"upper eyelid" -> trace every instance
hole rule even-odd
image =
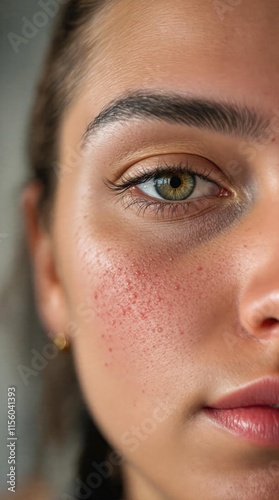
[[[183,161],[175,163],[176,162],[167,162],[167,160],[158,162],[152,170],[147,170],[143,167],[141,167],[142,170],[138,174],[133,175],[129,173],[123,176],[123,180],[114,182],[109,180],[105,180],[106,185],[111,189],[117,191],[122,191],[130,187],[152,179],[158,175],[170,173],[183,173],[188,172],[201,178],[217,185],[224,183],[224,178],[220,176],[219,171],[213,174],[215,178],[211,178],[211,175],[214,170],[213,166],[208,173],[208,168],[200,169],[196,168],[193,163],[186,160],[185,165]]]

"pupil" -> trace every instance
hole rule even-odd
[[[172,188],[176,188],[176,189],[180,187],[182,183],[180,178],[177,176],[173,176],[170,181],[170,185]]]

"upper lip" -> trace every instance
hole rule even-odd
[[[209,404],[211,408],[221,409],[245,407],[259,405],[263,405],[267,406],[279,404],[279,377],[269,378],[262,379],[248,385],[223,396],[212,404]]]

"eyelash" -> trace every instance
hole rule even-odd
[[[118,196],[125,193],[130,189],[150,180],[153,180],[157,177],[169,175],[181,175],[187,173],[213,184],[222,189],[223,179],[210,180],[212,169],[208,173],[206,168],[201,172],[196,171],[195,167],[188,162],[185,164],[181,163],[177,164],[164,164],[160,163],[151,171],[144,166],[142,166],[140,172],[135,176],[128,173],[122,182],[115,182],[105,179],[105,183],[110,190],[116,192]],[[197,212],[207,203],[208,205],[209,198],[197,198],[190,201],[160,201],[157,199],[146,199],[140,198],[129,195],[129,202],[125,207],[126,209],[136,204],[138,210],[138,214],[144,213],[148,208],[153,207],[155,210],[155,215],[166,216],[166,211],[168,211],[168,216],[173,218],[178,210],[182,209],[183,213],[182,215],[186,215],[192,206]]]

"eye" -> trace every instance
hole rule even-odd
[[[181,162],[177,162],[174,154],[170,159],[153,157],[137,165],[137,169],[133,169],[125,173],[120,181],[113,181],[106,179],[104,181],[108,188],[117,194],[117,201],[122,201],[125,210],[131,209],[136,211],[137,215],[154,217],[158,220],[176,220],[201,215],[220,206],[221,199],[231,197],[232,193],[228,188],[228,183],[220,169],[206,159],[192,155],[191,162],[184,158]]]
[[[151,197],[167,201],[183,201],[188,199],[192,199],[204,197],[217,196],[220,194],[221,189],[216,183],[203,177],[188,171],[183,172],[159,174],[144,182],[137,184],[137,188]]]

